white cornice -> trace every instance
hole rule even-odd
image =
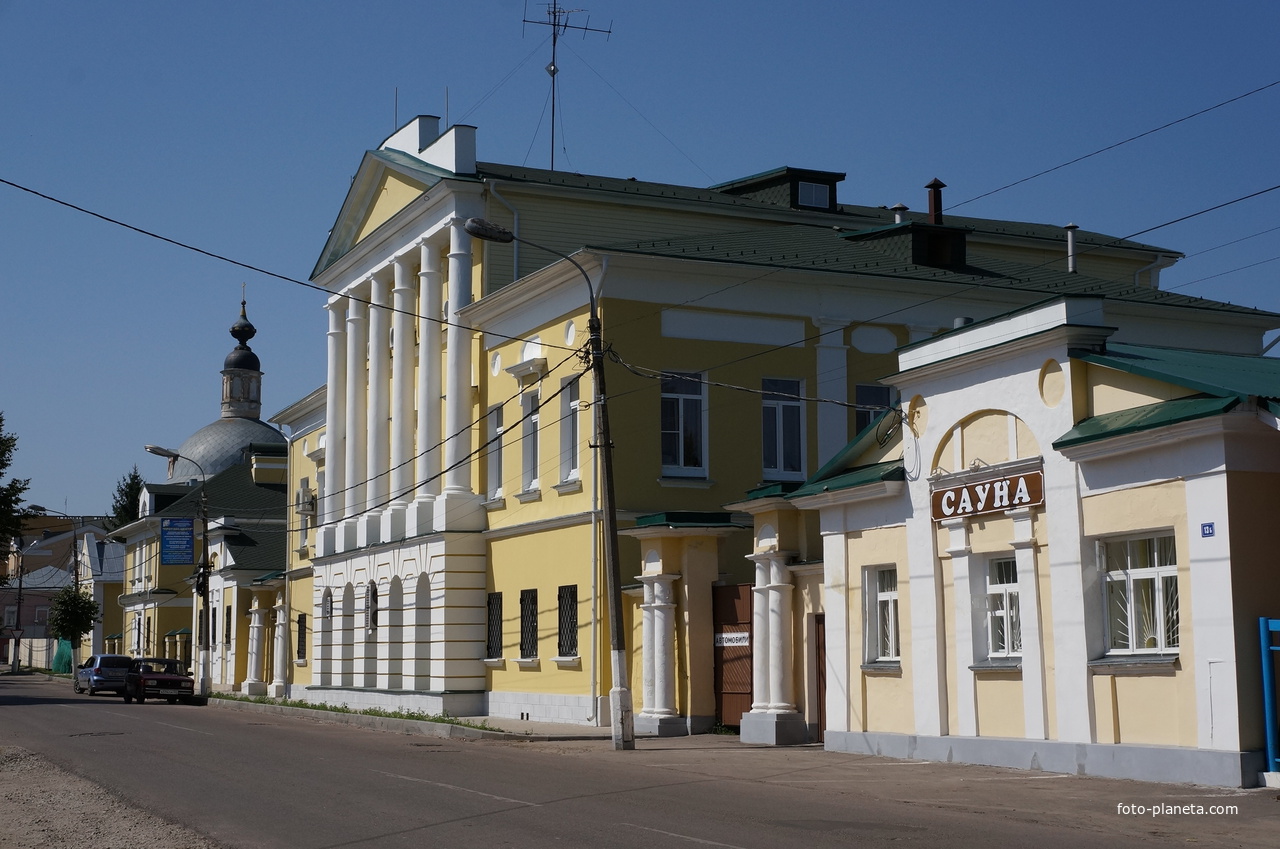
[[[590,521],[593,515],[588,511],[519,524],[494,528],[483,532],[486,539],[495,540],[500,540],[537,532],[566,528],[584,524]]]
[[[1061,455],[1074,462],[1081,463],[1110,458],[1141,451],[1166,449],[1173,443],[1214,436],[1224,436],[1229,432],[1241,430],[1246,426],[1245,417],[1250,421],[1257,419],[1251,410],[1238,413],[1220,414],[1117,436],[1105,437],[1081,444],[1057,449]]]
[[[906,489],[906,482],[901,480],[888,480],[859,486],[795,498],[790,501],[801,509],[812,510],[821,508],[883,499],[901,495]]]

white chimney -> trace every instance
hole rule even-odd
[[[1076,232],[1079,228],[1074,223],[1070,223],[1064,227],[1066,231],[1067,255],[1067,265],[1069,273],[1077,273],[1076,243]]]
[[[904,220],[904,213],[909,210],[909,207],[901,203],[899,203],[889,209],[894,213],[894,224],[902,224]]]
[[[439,126],[440,119],[438,116],[422,115],[412,119],[381,144],[379,149],[392,149],[418,156],[440,137]]]

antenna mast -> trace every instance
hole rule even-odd
[[[587,10],[581,9],[567,9],[559,5],[558,0],[553,0],[545,5],[547,19],[543,21],[524,18],[522,23],[547,26],[552,28],[552,59],[545,69],[551,78],[552,85],[551,98],[551,142],[550,165],[551,170],[555,170],[555,144],[556,122],[557,82],[558,67],[557,62],[557,46],[560,36],[571,29],[582,31],[584,40],[588,32],[611,34],[611,25],[606,29],[589,27],[589,16],[585,25],[574,25],[569,23],[569,15]]]

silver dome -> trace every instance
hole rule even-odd
[[[243,450],[252,443],[265,443],[284,444],[288,441],[280,431],[257,419],[231,417],[219,419],[197,431],[185,441],[177,451],[181,456],[175,463],[168,482],[182,482],[202,477],[201,468],[205,476],[211,477],[242,461]]]

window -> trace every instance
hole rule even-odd
[[[225,609],[224,625],[225,631],[225,638],[224,642],[228,644],[232,643],[232,627],[233,623],[231,610],[231,606],[227,605]]]
[[[217,608],[212,606],[209,612],[210,620],[210,627],[211,643],[216,645],[218,632],[217,623]]]
[[[536,658],[537,653],[538,626],[537,589],[527,589],[520,592],[521,619],[520,656],[524,658]]]
[[[375,633],[378,627],[378,593],[375,584],[371,582],[366,587],[364,626],[369,635]]]
[[[1105,594],[1108,654],[1153,653],[1178,650],[1179,644],[1179,600],[1175,540],[1172,535],[1102,542],[1102,554],[1105,565]]]
[[[1017,567],[1016,560],[1010,557],[991,561],[988,565],[986,585],[987,599],[986,609],[988,637],[988,656],[993,658],[1022,655]]]
[[[801,394],[801,384],[800,380],[772,379],[762,379],[763,402],[762,411],[762,460],[765,479],[798,479],[804,476],[802,437],[803,406],[799,398]]]
[[[491,500],[499,498],[503,495],[502,444],[502,435],[504,431],[502,406],[496,406],[490,409],[487,419],[487,447],[486,451],[487,479],[487,497]]]
[[[528,492],[539,489],[539,415],[540,399],[538,390],[534,389],[523,394],[521,399],[523,416],[522,433],[522,492]]]
[[[485,658],[502,658],[503,646],[503,601],[501,592],[492,592],[487,595],[486,650]]]
[[[830,187],[824,184],[801,181],[797,181],[797,205],[825,209],[830,208]]]
[[[327,590],[322,598],[321,609],[321,617],[327,620],[333,618],[333,599],[331,591]]]
[[[578,653],[578,585],[565,585],[558,588],[558,657],[576,657]]]
[[[47,606],[40,606],[35,608],[34,619],[34,624],[38,625],[42,625],[47,623],[50,608]]]
[[[898,588],[896,567],[869,570],[868,579],[870,607],[867,618],[869,626],[868,659],[874,661],[899,661],[900,655],[898,613]]]
[[[579,417],[580,409],[580,380],[576,377],[567,381],[561,394],[562,407],[560,428],[561,440],[561,481],[572,481],[580,479],[579,453],[580,427]]]
[[[296,651],[296,659],[299,661],[305,661],[307,656],[307,614],[299,613],[296,619],[297,634]]]
[[[855,433],[860,433],[867,428],[874,419],[890,406],[892,399],[892,387],[875,384],[860,384],[855,387]]]
[[[667,476],[706,477],[705,457],[704,386],[699,375],[691,373],[667,373],[661,381],[661,440],[662,474]]]
[[[4,615],[4,627],[8,628],[12,628],[16,626],[17,609],[16,605],[10,605],[5,608]]]

